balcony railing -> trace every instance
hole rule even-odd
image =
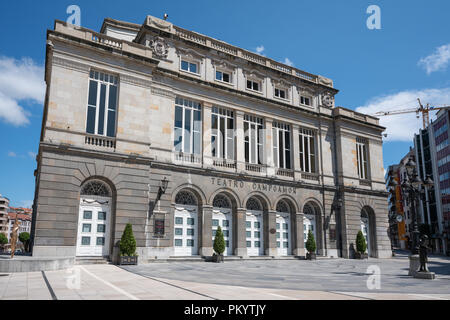
[[[308,180],[312,180],[319,181],[319,175],[314,173],[302,173],[301,176],[302,179]]]
[[[85,144],[95,146],[113,149],[117,148],[116,147],[116,139],[114,138],[102,136],[90,135],[86,135],[85,138]]]
[[[276,175],[293,178],[294,176],[294,171],[290,169],[278,168],[277,167]]]
[[[363,186],[369,186],[370,188],[371,184],[371,181],[369,180],[365,180],[361,179],[360,181],[359,179],[359,184]]]
[[[232,160],[215,158],[213,160],[213,166],[223,168],[236,169],[236,161],[234,160]]]
[[[245,166],[246,171],[248,171],[260,173],[266,173],[266,167],[264,165],[254,164],[246,163]]]
[[[202,164],[203,160],[201,155],[188,153],[179,152],[175,152],[173,153],[174,157],[174,161],[177,162],[185,163]]]

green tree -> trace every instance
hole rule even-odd
[[[136,241],[132,230],[132,226],[131,224],[127,224],[124,231],[119,244],[120,254],[123,256],[136,256]]]
[[[306,248],[309,253],[314,253],[316,250],[316,244],[314,236],[311,230],[309,230],[307,239],[306,244]]]
[[[365,253],[367,246],[365,238],[361,230],[360,230],[357,235],[356,240],[356,246],[357,252],[361,253],[361,254]]]
[[[225,250],[225,242],[223,233],[220,226],[219,226],[216,232],[216,234],[214,240],[213,248],[215,252],[219,255],[222,255]]]
[[[3,251],[3,246],[8,243],[8,240],[5,234],[1,233],[0,234],[0,245],[2,248]]]
[[[23,244],[26,252],[28,252],[29,243],[30,239],[30,234],[27,232],[23,232],[19,234],[19,239]]]

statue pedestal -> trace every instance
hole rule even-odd
[[[414,275],[414,278],[424,279],[428,279],[432,280],[435,279],[435,273],[433,272],[420,271],[416,271]]]
[[[420,268],[420,262],[419,255],[410,255],[409,258],[409,271],[408,275],[410,276],[414,276]]]

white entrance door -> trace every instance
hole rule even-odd
[[[80,204],[76,253],[77,256],[109,256],[109,248],[110,236],[109,232],[111,219],[110,214],[110,207],[111,199],[108,198],[89,196],[89,198],[82,198]]]
[[[368,218],[364,217],[361,217],[361,230],[366,241],[367,247],[367,252],[370,257],[370,244],[369,227],[369,223]]]
[[[213,208],[212,227],[212,239],[214,244],[214,240],[218,226],[220,226],[224,235],[225,243],[226,247],[223,254],[228,256],[232,255],[232,210],[227,208]]]
[[[257,211],[247,210],[246,221],[246,236],[247,256],[257,256],[264,255],[263,230],[263,211]]]
[[[304,215],[304,236],[305,250],[306,248],[306,243],[308,236],[310,229],[313,234],[316,242],[316,248],[317,246],[316,226],[316,223],[314,215]]]
[[[278,212],[276,218],[276,228],[277,254],[280,256],[286,256],[291,254],[291,245],[290,224],[289,213],[284,213]]]
[[[197,206],[184,206],[175,208],[174,233],[174,256],[190,256],[198,254],[198,223]]]

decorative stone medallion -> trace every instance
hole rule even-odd
[[[334,97],[329,94],[325,94],[324,96],[323,94],[322,101],[323,105],[327,107],[333,107],[333,105]]]
[[[165,40],[163,38],[159,37],[155,37],[154,39],[150,41],[150,47],[155,55],[158,57],[163,58],[167,58],[169,49],[169,47]]]

